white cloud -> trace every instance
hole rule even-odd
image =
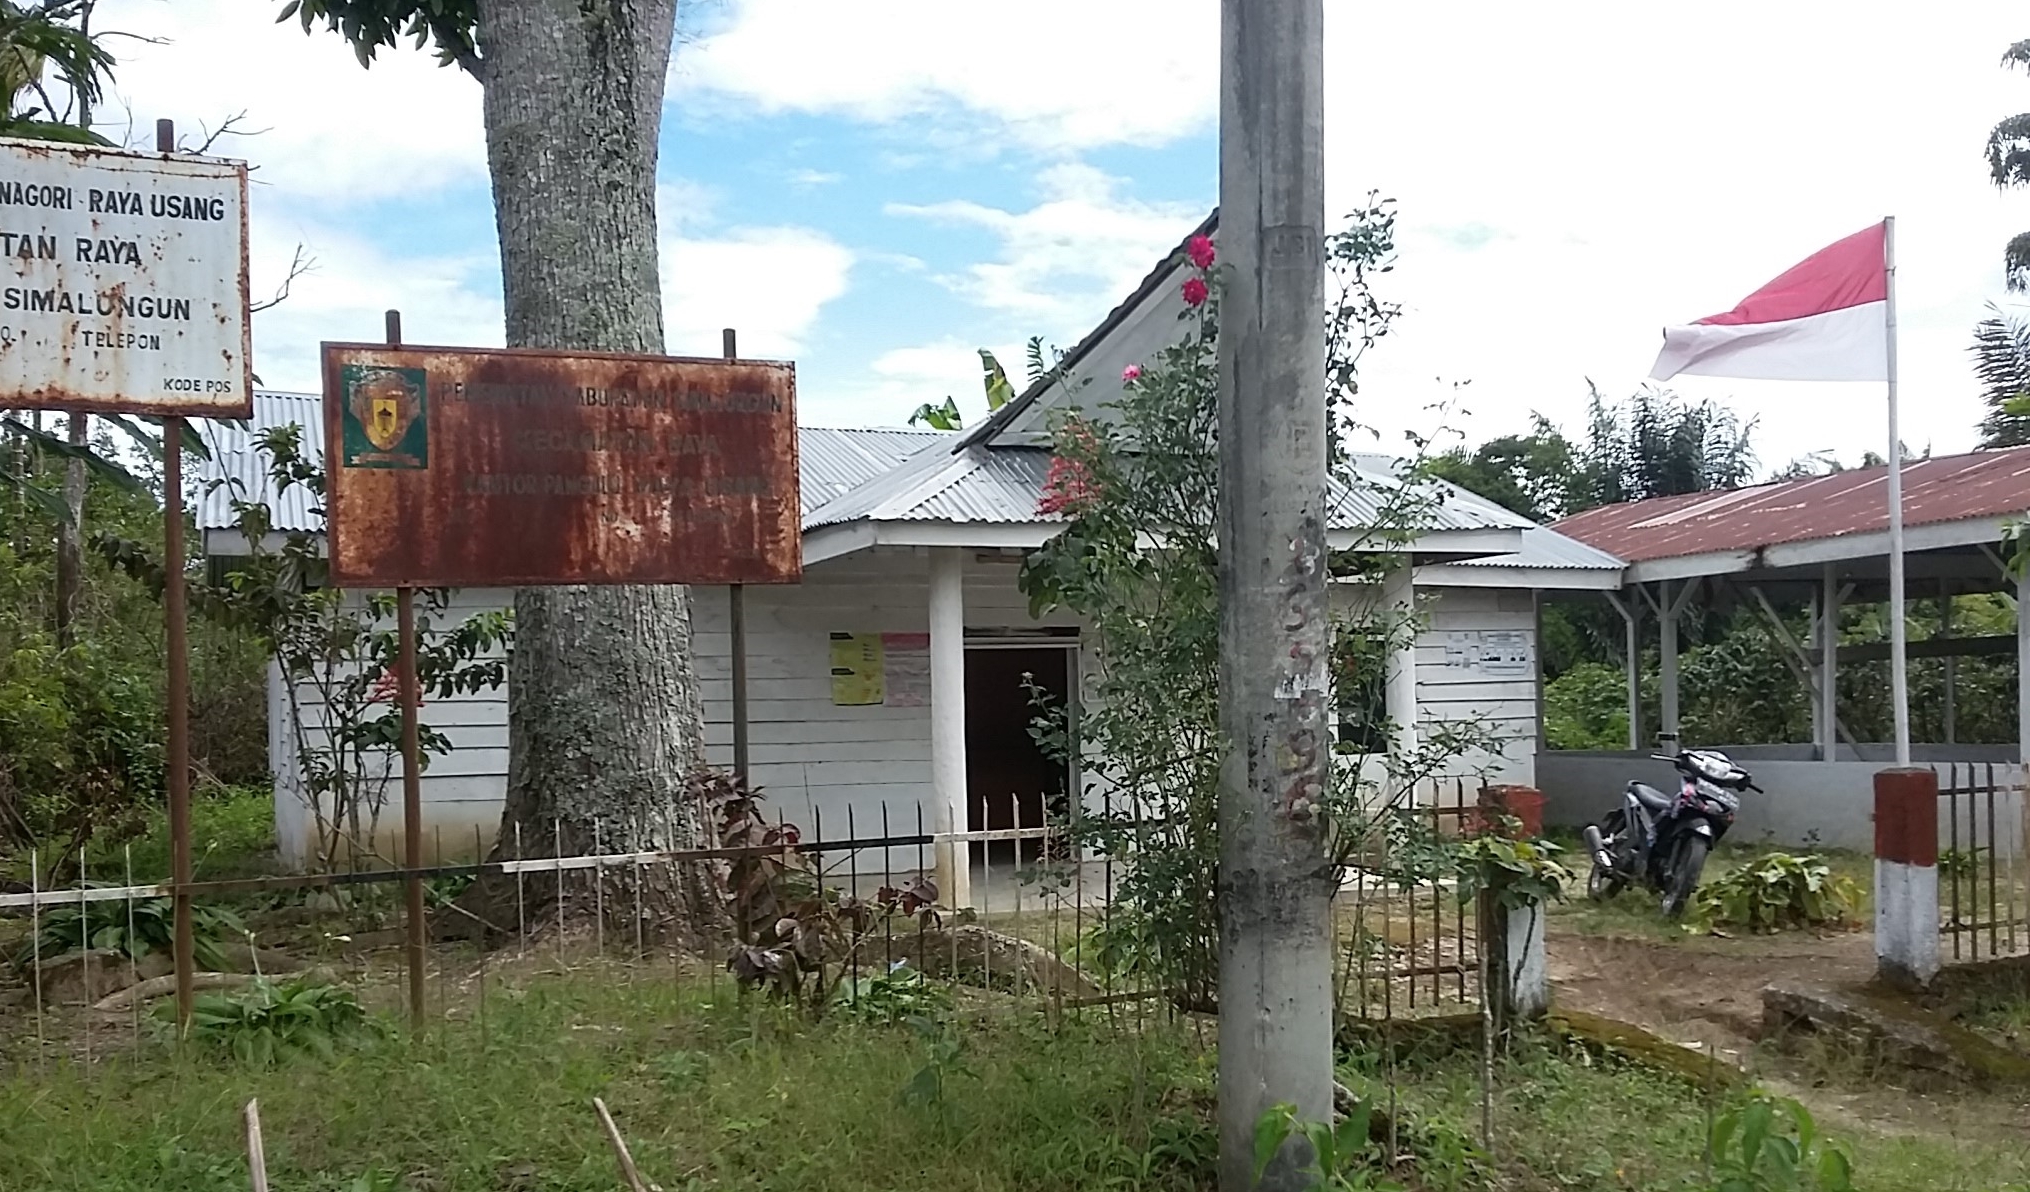
[[[404,338],[410,342],[484,347],[502,344],[503,311],[490,286],[499,266],[491,254],[473,257],[394,255],[372,240],[328,226],[257,226],[251,247],[252,283],[257,297],[269,297],[282,281],[296,244],[301,243],[314,262],[312,270],[296,280],[286,301],[255,316],[254,368],[266,388],[316,392],[321,388],[318,354],[321,341],[380,341],[385,310],[398,308],[404,312]]]
[[[839,426],[902,425],[922,403],[939,404],[947,397],[954,398],[968,427],[987,416],[978,348],[984,346],[993,352],[1020,388],[1021,344],[1013,343],[979,345],[948,337],[933,342],[891,349],[874,358],[863,376],[821,391],[800,392],[800,415],[807,423]]]
[[[824,305],[846,293],[854,253],[822,233],[795,227],[738,228],[710,237],[690,237],[665,229],[660,247],[667,351],[677,355],[717,355],[721,328],[736,328],[743,357],[796,357]]]
[[[676,55],[671,86],[690,100],[719,95],[769,112],[842,113],[878,122],[914,117],[950,127],[990,120],[998,134],[1032,147],[1060,150],[1115,143],[1160,144],[1207,126],[1215,113],[1217,27],[1213,0],[1035,0],[1019,5],[954,3],[949,0],[879,0],[858,4],[805,0],[735,0],[731,17]],[[955,149],[993,147],[971,138],[950,142]]]
[[[1039,333],[1074,340],[1102,313],[1123,297],[1207,213],[1184,204],[1135,201],[1118,195],[1120,181],[1081,163],[1061,163],[1038,174],[1041,202],[1026,211],[1011,211],[971,202],[889,206],[891,214],[982,228],[1000,241],[996,256],[939,279],[975,303],[1006,317],[1011,334]]]
[[[1575,424],[1590,374],[1611,394],[1632,390],[1647,370],[1662,324],[1719,310],[1814,249],[1892,211],[1902,217],[1903,344],[1907,439],[1952,450],[1970,444],[1978,409],[1965,361],[1966,332],[1998,285],[1999,244],[2030,222],[2030,198],[1995,196],[1984,183],[1980,141],[1995,119],[2030,107],[2024,80],[1996,68],[2001,50],[2020,35],[2020,12],[1997,2],[1938,7],[1712,0],[1692,23],[1658,7],[1578,0],[1551,11],[1485,0],[1440,5],[1326,5],[1329,210],[1343,212],[1374,186],[1403,200],[1403,265],[1387,284],[1411,307],[1399,335],[1370,358],[1368,384],[1379,417],[1414,419],[1455,380],[1472,378],[1475,436],[1520,428],[1532,408]],[[686,102],[744,105],[745,110],[833,113],[894,128],[926,164],[954,151],[932,133],[1069,153],[1105,146],[1165,144],[1212,127],[1218,87],[1216,12],[1209,0],[1113,0],[1103,5],[1041,1],[1017,8],[907,0],[847,6],[786,0],[737,0],[732,17],[679,59],[676,83]],[[915,212],[995,230],[1004,250],[948,279],[964,293],[1021,321],[1090,327],[1171,239],[1118,235],[1119,204],[1046,204],[1027,214],[965,204],[923,204]],[[1828,447],[1851,459],[1879,444],[1877,389],[1687,380],[1683,391],[1726,398],[1760,421],[1759,443],[1769,461]],[[1072,244],[1098,247],[1107,264],[1088,267]]]
[[[111,92],[131,110],[136,138],[152,148],[153,121],[172,117],[187,140],[243,111],[243,126],[262,135],[222,140],[213,152],[248,159],[260,184],[252,198],[257,219],[266,188],[340,207],[368,200],[402,198],[486,180],[480,85],[459,70],[438,68],[433,54],[411,48],[383,49],[370,70],[363,70],[338,35],[319,27],[307,36],[296,22],[274,23],[279,4],[224,0],[102,0],[94,27],[156,38],[159,44],[124,38],[111,43],[120,59]],[[96,114],[103,132],[121,140],[127,116],[111,101]]]

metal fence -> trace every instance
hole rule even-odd
[[[1975,961],[2030,952],[2030,870],[2025,863],[2025,793],[2012,768],[1972,764],[1953,764],[1941,775],[1938,876],[1942,919],[1941,929],[1952,961]]]
[[[484,1015],[489,985],[515,979],[506,969],[530,958],[615,964],[612,980],[734,981],[717,957],[687,959],[658,942],[661,925],[646,907],[663,869],[709,863],[722,878],[745,860],[765,860],[797,871],[809,888],[830,890],[820,964],[829,965],[835,990],[907,965],[973,1003],[1028,1008],[1060,1021],[1067,1014],[1101,1014],[1122,1025],[1187,1015],[1195,1006],[1142,965],[1099,942],[1136,858],[1082,849],[1076,831],[1010,799],[1007,808],[976,808],[976,830],[936,832],[920,805],[809,815],[807,828],[781,820],[772,844],[680,850],[600,846],[583,855],[474,860],[408,869],[372,862],[363,851],[350,871],[193,882],[185,889],[198,908],[236,908],[260,930],[245,946],[259,968],[258,944],[281,943],[293,963],[266,966],[271,977],[326,965],[343,974],[372,1006],[400,1011],[406,986],[417,1021]],[[0,894],[0,939],[19,936],[20,965],[0,961],[0,1003],[17,1000],[27,1019],[0,1011],[0,1054],[89,1060],[175,1038],[166,1028],[173,981],[163,946],[137,957],[128,941],[159,938],[174,884],[135,876],[130,860],[115,873],[80,872],[60,886],[49,884],[41,858],[31,853],[27,889]],[[1335,984],[1342,1015],[1376,1019],[1478,1009],[1482,982],[1479,931],[1436,844],[1472,829],[1478,792],[1451,781],[1428,786],[1407,808],[1380,817],[1333,903]],[[413,877],[428,883],[440,908],[449,905],[454,883],[494,873],[513,882],[513,920],[489,923],[496,948],[437,942],[419,957],[403,953],[403,884]],[[952,910],[945,890],[962,866],[968,891],[963,910]],[[244,974],[198,975],[199,991],[244,983]],[[567,901],[591,914],[581,930],[563,914]],[[1149,817],[1150,848],[1160,847],[1161,818]],[[437,839],[438,858],[463,851]],[[480,859],[485,842],[474,836],[470,855]]]
[[[1402,809],[1379,816],[1369,841],[1345,876],[1335,907],[1340,962],[1337,995],[1342,1013],[1373,1019],[1475,1010],[1481,1001],[1483,959],[1476,915],[1460,897],[1456,876],[1431,844],[1473,831],[1481,816],[1477,783],[1470,797],[1465,779],[1429,782]]]

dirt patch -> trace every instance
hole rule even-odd
[[[1797,934],[1770,937],[1645,939],[1553,931],[1546,943],[1555,1004],[1639,1025],[1667,1039],[1716,1050],[1720,1057],[1751,1072],[1768,1088],[1804,1101],[1830,1126],[1891,1136],[1994,1137],[1996,1131],[2017,1131],[2030,1116],[2030,1102],[2020,1090],[1948,1093],[1910,1089],[1896,1076],[1855,1066],[1847,1055],[1787,1056],[1760,1045],[1763,989],[1774,983],[1833,986],[1863,983],[1875,973],[1873,934],[1863,931],[1817,936]]]
[[[1873,936],[1865,932],[1740,938],[1690,938],[1671,942],[1553,931],[1547,942],[1549,969],[1557,1004],[1640,1025],[1683,1043],[1742,1051],[1759,1035],[1763,988],[1773,983],[1846,983],[1866,980],[1875,970]]]

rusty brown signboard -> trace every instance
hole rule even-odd
[[[801,558],[794,367],[779,362],[326,343],[323,350],[330,567],[333,584],[350,587],[465,587],[563,584],[788,583],[799,579]]]

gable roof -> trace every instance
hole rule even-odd
[[[976,446],[1039,445],[1042,418],[1058,395],[1066,393],[1064,380],[1085,380],[1104,386],[1112,378],[1117,383],[1119,366],[1138,361],[1176,340],[1167,330],[1185,310],[1174,275],[1186,265],[1185,248],[1194,237],[1214,234],[1218,225],[1217,207],[1170,250],[1143,280],[1049,371],[984,421],[964,434],[952,449],[953,455]],[[1118,349],[1119,361],[1108,360],[1102,348]],[[1135,334],[1146,329],[1156,331],[1154,336]]]
[[[1739,489],[1655,498],[1596,508],[1558,521],[1552,529],[1635,564],[1713,555],[1749,556],[1724,570],[1744,570],[1753,562],[1779,566],[1789,557],[1782,547],[1846,540],[1843,557],[1861,557],[1876,550],[1874,539],[1887,533],[1886,466],[1877,466]],[[1903,516],[1906,527],[1958,527],[1959,532],[1931,536],[1944,546],[1946,536],[1988,541],[1999,535],[1995,520],[2030,512],[2030,447],[1936,457],[1904,464]]]

